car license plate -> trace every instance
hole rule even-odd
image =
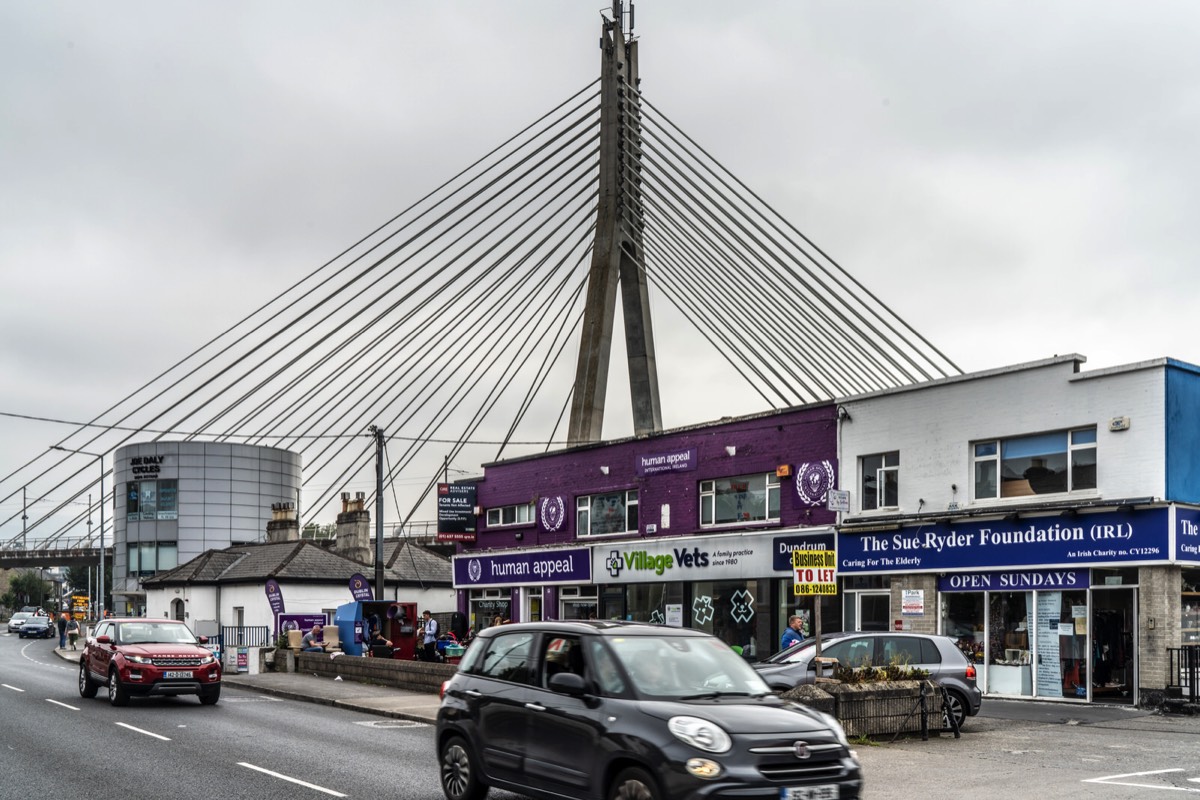
[[[791,787],[781,788],[780,793],[781,800],[839,800],[839,787],[835,784],[826,784],[806,787]]]
[[[193,677],[193,673],[189,671],[166,671],[163,676],[167,679],[190,679]]]

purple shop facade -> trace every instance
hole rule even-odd
[[[803,545],[805,537],[816,535],[833,547],[835,512],[827,510],[827,490],[836,487],[837,413],[834,405],[820,405],[699,425],[650,436],[613,441],[485,464],[483,478],[473,480],[479,514],[475,542],[457,542],[453,573],[459,611],[471,615],[471,598],[487,594],[499,608],[509,607],[512,621],[525,621],[522,589],[541,586],[540,619],[554,619],[559,613],[559,599],[574,587],[634,581],[631,569],[615,575],[603,567],[614,551],[630,554],[655,553],[682,569],[694,552],[726,552],[724,542],[734,536],[744,540],[735,550],[754,552],[736,564],[714,555],[708,573],[765,578],[788,574],[775,571],[775,548]],[[762,473],[777,476],[779,487],[778,519],[712,525],[701,524],[701,482]],[[597,535],[577,531],[577,499],[632,491],[636,489],[636,530]],[[532,519],[515,524],[488,525],[488,510],[532,504]],[[746,570],[766,570],[755,576]]]

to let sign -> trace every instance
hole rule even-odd
[[[799,596],[824,595],[837,595],[836,552],[831,550],[794,550],[792,556],[794,595]]]

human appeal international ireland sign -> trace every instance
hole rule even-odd
[[[1012,521],[998,520],[949,524],[937,523],[875,533],[846,533],[839,536],[839,569],[844,573],[903,571],[942,571],[983,568],[1061,565],[1066,566],[1129,562],[1166,562],[1172,558],[1167,508],[1135,512],[1119,512],[1040,517]]]
[[[453,561],[454,589],[493,585],[541,585],[591,582],[591,551],[587,548],[569,548],[526,552],[519,552],[495,554],[473,554],[456,556]]]

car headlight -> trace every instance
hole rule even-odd
[[[822,721],[829,726],[839,742],[849,750],[850,744],[843,728],[838,720],[834,717],[824,712],[817,711]]]
[[[200,658],[200,665],[206,665],[212,663],[216,660],[214,656],[211,655]]]
[[[133,663],[142,664],[153,664],[152,659],[143,656],[135,655],[127,655],[126,660]]]
[[[668,720],[668,728],[671,733],[682,742],[707,752],[716,753],[722,753],[729,750],[732,743],[728,734],[719,726],[707,720],[689,716],[676,716]]]

